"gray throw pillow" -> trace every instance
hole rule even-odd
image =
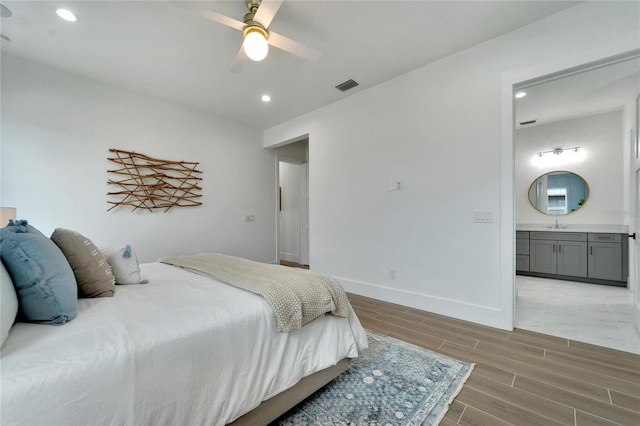
[[[61,325],[71,320],[77,315],[77,298],[78,290],[73,272],[62,252],[52,241],[26,222],[25,220],[12,222],[0,230],[0,256],[13,282],[18,298],[20,311],[24,320],[46,324]]]
[[[85,297],[112,297],[115,291],[115,280],[110,267],[106,260],[100,251],[89,239],[77,232],[57,227],[51,236],[51,240],[58,246],[66,258],[74,273],[76,280],[80,296]]]

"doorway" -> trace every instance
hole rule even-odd
[[[271,150],[276,154],[276,255],[278,263],[293,266],[308,268],[310,263],[309,242],[309,208],[308,139],[295,142]]]
[[[520,236],[527,231],[544,231],[548,228],[587,229],[594,224],[608,226],[620,235],[637,228],[631,212],[637,201],[638,191],[634,189],[638,164],[631,161],[635,152],[630,129],[638,126],[630,117],[637,117],[636,102],[640,87],[640,61],[637,53],[587,65],[541,77],[514,86],[513,94],[527,93],[514,100],[514,127],[513,134],[514,166],[515,231]],[[629,247],[629,288],[620,288],[590,283],[526,276],[530,274],[517,275],[514,280],[514,327],[640,354],[640,338],[634,319],[637,315],[639,298],[635,248],[633,242]],[[580,198],[575,210],[563,203],[564,214],[549,216],[548,208],[541,210],[531,199],[530,184],[546,174],[560,173],[556,170],[568,171],[584,176],[595,196],[592,200]],[[516,270],[528,268],[527,256],[516,255]],[[566,156],[564,163],[559,152],[570,150],[581,151],[581,156]],[[545,154],[552,161],[548,164],[540,163]],[[603,131],[606,126],[610,127],[609,134]],[[604,132],[596,138],[593,133]]]

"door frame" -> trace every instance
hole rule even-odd
[[[519,70],[507,72],[502,75],[501,94],[501,135],[500,218],[500,279],[501,297],[500,304],[502,317],[501,322],[508,329],[514,329],[516,310],[515,267],[515,143],[514,133],[515,129],[515,108],[514,95],[516,91],[526,87],[617,62],[639,56],[638,41],[629,36],[615,45],[579,52],[555,61]],[[638,300],[638,289],[634,300]]]
[[[635,95],[634,109],[633,114],[633,128],[630,135],[629,147],[630,151],[630,168],[629,166],[631,201],[628,208],[632,209],[633,218],[630,222],[633,226],[630,231],[634,236],[633,241],[629,250],[630,261],[633,266],[630,270],[630,279],[632,283],[634,293],[633,297],[634,303],[634,323],[638,332],[640,332],[640,236],[637,235],[640,230],[640,192],[638,175],[640,172],[640,89]]]
[[[309,164],[308,161],[300,165],[300,204],[300,222],[299,231],[300,263],[307,266],[310,266],[310,246],[309,242],[310,226],[309,197],[310,199],[309,172]]]

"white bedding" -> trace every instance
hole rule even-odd
[[[259,296],[216,281],[211,278],[159,263],[141,264],[142,277],[150,281],[148,285],[118,286],[114,298],[80,299],[78,318],[62,326],[15,323],[2,350],[0,419],[3,425],[90,425],[107,424],[130,425],[223,425],[256,407],[263,401],[296,384],[302,377],[333,365],[343,357],[357,357],[358,351],[366,347],[366,334],[353,312],[348,319],[328,315],[312,322],[301,329],[286,333],[278,332],[274,314],[265,300]]]

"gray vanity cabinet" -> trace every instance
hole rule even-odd
[[[622,247],[620,234],[589,234],[589,241],[588,245],[589,255],[589,277],[608,280],[618,281],[622,281]]]
[[[626,234],[553,231],[516,231],[516,274],[552,278],[618,286],[626,286],[628,271],[628,244]]]
[[[587,237],[586,233],[538,232],[530,232],[530,249],[529,253],[530,267],[529,271],[539,273],[565,275],[577,277],[587,277],[588,272]]]

